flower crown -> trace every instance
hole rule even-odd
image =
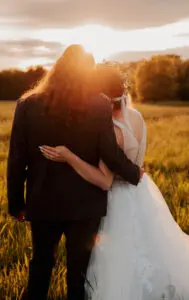
[[[101,96],[106,99],[113,103],[120,103],[124,98],[125,103],[127,99],[127,97],[123,92],[122,96],[113,98],[108,97],[106,94],[102,93],[101,92]]]

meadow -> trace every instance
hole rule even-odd
[[[184,231],[189,234],[189,134],[189,103],[182,106],[179,102],[175,104],[169,103],[162,105],[135,105],[143,114],[147,124],[148,133],[147,146],[147,151],[145,159],[145,166],[146,170],[152,177],[162,192],[169,207],[175,219]],[[13,102],[0,102],[0,300],[16,300],[20,299],[27,281],[27,273],[29,260],[32,253],[31,245],[30,228],[28,223],[20,224],[12,220],[7,214],[6,187],[6,164],[10,133],[11,126],[15,105]],[[62,299],[62,295],[66,292],[65,272],[66,274],[65,261],[64,236],[62,238],[58,251],[57,265],[54,271],[52,279],[49,297],[54,300]]]

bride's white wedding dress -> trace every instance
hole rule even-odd
[[[86,285],[86,289],[90,299],[95,300],[158,300],[162,299],[171,300],[189,300],[189,237],[182,231],[173,218],[163,197],[156,185],[146,173],[137,187],[121,181],[115,181],[108,196],[108,208],[107,215],[103,220],[99,234],[99,238],[94,248],[88,270]],[[141,166],[143,164],[143,160],[146,147],[146,131],[144,121],[138,112],[127,107],[124,112],[125,116],[125,124],[114,121],[115,125],[119,127],[123,134],[124,146],[124,150],[126,154],[132,161]],[[136,132],[140,134],[140,142],[135,138]],[[135,127],[135,120],[140,120],[136,122],[137,129]]]

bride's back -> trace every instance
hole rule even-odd
[[[137,110],[130,108],[126,108],[125,111],[125,117],[114,120],[115,130],[116,135],[118,143],[125,153],[129,159],[140,166],[142,166],[144,158],[146,147],[146,128],[142,115]]]

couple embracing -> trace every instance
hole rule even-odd
[[[158,188],[142,168],[146,147],[146,127],[141,114],[129,105],[129,100],[125,93],[124,81],[119,72],[110,67],[95,66],[93,57],[78,44],[68,47],[52,68],[33,90],[26,93],[17,103],[11,135],[7,177],[9,213],[19,221],[29,220],[31,224],[33,254],[29,268],[29,279],[27,289],[23,299],[36,300],[46,300],[52,271],[55,261],[56,249],[63,233],[66,238],[67,262],[67,300],[156,300],[165,299],[172,300],[189,300],[189,239],[181,230],[174,220]],[[26,197],[23,191],[26,182]]]

